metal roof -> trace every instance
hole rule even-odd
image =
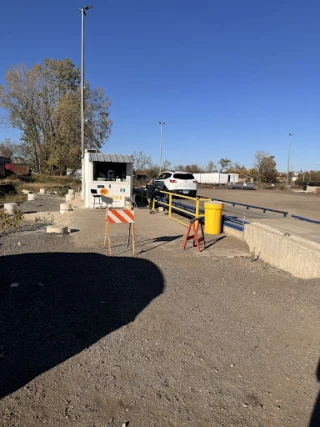
[[[100,162],[121,163],[128,163],[132,164],[134,163],[134,159],[131,155],[119,154],[112,154],[94,153],[90,153],[89,160],[95,162]]]

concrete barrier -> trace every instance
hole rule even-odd
[[[46,190],[42,188],[39,190],[39,192],[41,195],[45,195],[46,194]]]
[[[68,234],[68,227],[66,226],[50,225],[52,226],[48,226],[46,230],[48,234],[49,233],[52,233],[65,235]]]
[[[306,192],[311,193],[320,193],[320,187],[318,186],[308,186],[307,184],[306,191]]]
[[[69,195],[74,195],[75,194],[75,190],[73,189],[69,189],[68,192]]]
[[[36,198],[34,193],[28,193],[28,201],[34,201],[35,199]]]
[[[75,198],[74,194],[66,194],[66,201],[70,201],[74,199]]]
[[[71,204],[66,203],[62,203],[61,205],[60,203],[60,213],[63,214],[67,212],[72,210]]]
[[[245,225],[244,238],[248,245],[251,252],[267,263],[284,270],[290,273],[296,277],[305,279],[320,278],[320,246],[318,243],[296,236],[285,233],[264,224],[254,222],[250,224]]]
[[[236,229],[225,224],[223,224],[223,233],[229,236],[231,236],[237,238],[241,240],[243,240],[243,231]]]
[[[17,204],[15,203],[4,203],[4,212],[9,215],[14,215],[14,214],[17,210]]]

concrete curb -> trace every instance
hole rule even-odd
[[[288,234],[266,225],[254,222],[250,224],[245,225],[244,240],[249,246],[250,251],[267,263],[284,270],[299,278],[307,279],[320,278],[320,245],[303,238]]]

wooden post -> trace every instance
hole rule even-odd
[[[135,225],[136,224],[132,223],[132,252],[134,256],[135,254]]]
[[[107,220],[106,222],[105,230],[104,247],[106,247],[107,240],[108,242],[108,254],[111,255],[111,247],[110,230],[110,224]]]
[[[127,247],[129,247],[131,234],[131,224],[130,222],[129,227],[128,234]]]

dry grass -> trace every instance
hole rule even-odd
[[[71,177],[50,176],[42,175],[33,175],[32,177],[21,180],[17,177],[12,177],[1,180],[1,183],[6,184],[10,184],[14,186],[16,193],[20,194],[23,189],[36,193],[40,191],[41,187],[49,191],[67,192],[68,188],[72,188],[76,191],[80,191],[81,185],[81,181],[75,179]]]

